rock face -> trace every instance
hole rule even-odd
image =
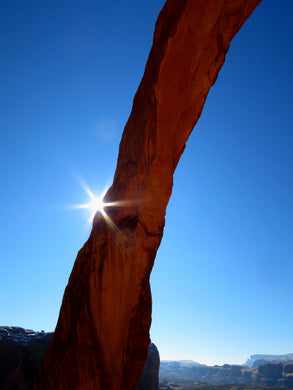
[[[151,344],[148,350],[148,355],[147,360],[145,364],[144,369],[142,374],[138,385],[137,390],[158,390],[159,384],[159,374],[160,360],[159,353],[155,345]]]
[[[17,327],[0,327],[0,390],[32,390],[34,381],[44,356],[49,346],[52,339],[53,333],[37,332]],[[151,344],[148,351],[148,356],[137,390],[158,390],[158,384],[160,360],[158,351],[155,345]]]
[[[162,238],[167,204],[172,190],[173,174],[191,131],[199,118],[209,90],[216,80],[219,71],[223,64],[231,40],[261,0],[167,0],[157,20],[152,47],[142,80],[134,99],[132,111],[125,127],[120,145],[117,166],[112,186],[105,197],[105,201],[111,203],[112,207],[106,207],[104,212],[96,215],[90,237],[78,254],[63,299],[58,322],[51,345],[42,364],[34,390],[119,390],[135,390],[145,363],[150,342],[149,331],[151,320],[151,297],[149,279],[156,253]]]

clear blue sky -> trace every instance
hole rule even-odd
[[[283,354],[293,351],[293,286],[293,214],[292,53],[292,0],[264,0],[233,41],[224,66],[215,85],[211,90],[201,118],[188,143],[175,175],[173,194],[168,207],[164,237],[156,259],[151,281],[154,302],[151,336],[159,349],[162,359],[191,359],[204,363],[243,363],[250,354],[259,353]],[[86,210],[71,210],[68,206],[89,201],[79,182],[82,177],[97,194],[112,180],[122,131],[131,110],[132,100],[141,78],[151,45],[155,20],[165,1],[53,1],[4,2],[0,8],[0,128],[1,132],[0,155],[1,190],[0,195],[1,223],[0,324],[50,331],[55,327],[63,293],[78,250],[88,237],[90,226],[86,224],[89,214]]]

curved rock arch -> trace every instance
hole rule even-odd
[[[82,390],[135,390],[143,368],[149,343],[149,330],[151,322],[151,298],[149,278],[157,250],[162,238],[167,204],[172,191],[173,175],[188,138],[200,115],[209,90],[216,80],[233,37],[261,0],[207,0],[203,2],[192,0],[168,0],[158,18],[154,34],[153,44],[142,80],[134,99],[132,111],[125,127],[120,145],[116,171],[112,185],[105,197],[105,202],[126,202],[128,207],[122,207],[118,204],[104,209],[109,218],[104,218],[105,214],[97,213],[90,237],[78,254],[64,295],[58,322],[50,348],[42,364],[34,389],[39,390],[77,389]]]

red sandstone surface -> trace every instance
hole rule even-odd
[[[151,321],[151,297],[149,279],[156,253],[162,238],[167,204],[172,190],[173,174],[191,131],[199,118],[209,90],[214,83],[223,64],[231,40],[261,0],[168,0],[158,18],[155,29],[153,44],[142,80],[134,99],[132,111],[124,130],[120,146],[116,171],[113,184],[106,195],[106,202],[126,201],[128,205],[105,208],[106,212],[116,226],[108,224],[100,212],[96,215],[90,237],[78,254],[63,299],[58,322],[52,342],[43,362],[33,390],[135,390],[144,366],[150,341],[149,332]]]

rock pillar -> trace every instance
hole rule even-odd
[[[141,83],[134,98],[132,111],[123,132],[113,184],[106,195],[105,202],[112,202],[112,207],[106,207],[105,212],[96,215],[90,237],[78,254],[63,299],[58,322],[51,345],[42,364],[34,389],[41,390],[135,390],[144,366],[150,342],[149,331],[151,320],[151,297],[149,279],[156,253],[162,238],[167,204],[172,190],[173,174],[191,131],[199,118],[209,90],[214,83],[223,64],[231,40],[261,0],[167,0],[157,20],[152,47]]]

